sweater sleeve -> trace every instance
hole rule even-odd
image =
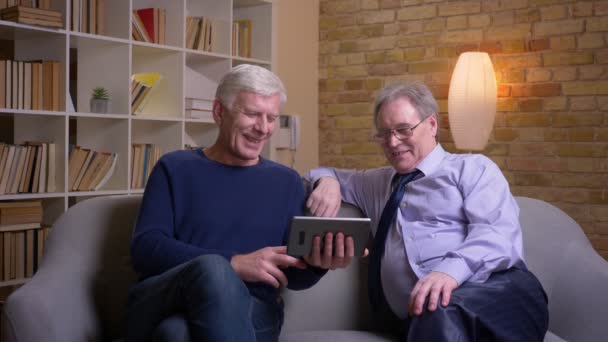
[[[131,255],[134,268],[143,278],[162,273],[176,266],[192,259],[200,255],[212,253],[222,255],[229,259],[233,256],[229,252],[211,251],[175,239],[175,215],[172,198],[175,184],[171,184],[171,180],[168,174],[166,165],[161,160],[154,168],[149,178],[142,201],[138,218],[134,231],[131,246]]]

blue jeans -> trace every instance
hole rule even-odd
[[[283,321],[283,304],[280,297],[272,301],[264,301],[250,294],[245,284],[236,274],[230,264],[224,257],[216,255],[203,255],[158,275],[145,279],[130,289],[125,342],[157,341],[277,341]]]

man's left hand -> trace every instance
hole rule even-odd
[[[347,267],[351,262],[354,256],[354,241],[352,237],[345,237],[343,233],[339,233],[335,234],[335,241],[333,233],[327,233],[324,237],[323,251],[321,248],[321,237],[317,236],[313,237],[313,246],[311,256],[305,256],[304,259],[309,265],[325,269],[334,269]],[[367,254],[367,249],[364,253]]]
[[[440,296],[441,294],[441,305],[446,307],[449,303],[452,291],[458,287],[458,283],[454,278],[447,274],[442,272],[432,272],[418,281],[415,286],[410,295],[408,311],[411,316],[416,316],[422,314],[424,307],[424,303],[428,295],[429,298],[428,309],[430,311],[436,311]]]

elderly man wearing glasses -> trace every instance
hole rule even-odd
[[[307,202],[309,209],[317,216],[335,216],[342,200],[355,205],[376,225],[369,267],[369,297],[379,328],[411,341],[542,341],[548,326],[547,298],[539,282],[526,267],[523,256],[521,231],[518,218],[519,209],[511,193],[507,182],[497,165],[483,155],[447,153],[438,142],[439,123],[437,103],[428,88],[420,83],[399,83],[385,87],[378,96],[374,108],[375,141],[380,144],[391,166],[365,170],[350,170],[318,168],[306,175],[314,186]]]

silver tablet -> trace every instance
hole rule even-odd
[[[312,241],[314,236],[320,236],[323,244],[323,238],[327,232],[337,233],[341,232],[347,236],[352,236],[354,240],[354,256],[363,256],[366,245],[370,236],[371,220],[368,218],[349,218],[339,217],[333,218],[301,216],[294,216],[291,222],[287,253],[292,256],[306,256],[311,254],[312,250]]]

